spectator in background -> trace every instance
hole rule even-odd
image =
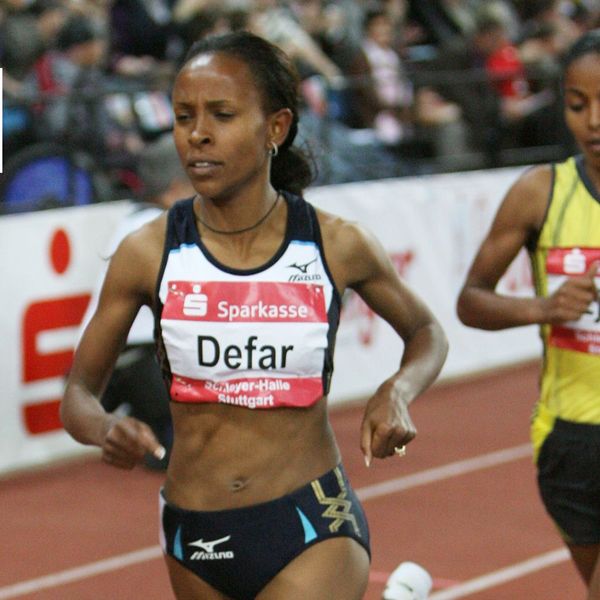
[[[529,92],[529,87],[526,77],[525,67],[516,45],[511,41],[503,21],[492,17],[480,23],[480,30],[484,30],[488,35],[487,39],[489,43],[484,61],[484,66],[501,101],[504,105],[503,112],[509,120],[518,118],[524,112],[520,101],[527,97]]]
[[[166,452],[165,458],[159,459],[151,455],[146,456],[145,463],[149,468],[163,469],[167,467],[172,441],[172,427],[169,409],[169,397],[156,359],[153,334],[154,324],[152,312],[148,307],[142,306],[129,332],[125,349],[121,352],[110,380],[101,400],[105,411],[133,416],[149,425]],[[143,185],[141,201],[119,225],[107,247],[107,256],[112,256],[122,239],[161,214],[178,200],[193,195],[194,191],[180,163],[171,133],[166,133],[146,146],[141,154],[138,170],[139,177]],[[96,309],[105,273],[104,269],[99,279],[82,322],[82,332]]]
[[[38,107],[40,122],[46,130],[45,135],[62,140],[67,133],[80,135],[90,143],[95,143],[101,136],[98,132],[106,131],[106,125],[98,111],[97,95],[104,85],[104,67],[106,59],[107,41],[103,32],[96,29],[92,21],[82,16],[71,16],[63,26],[57,36],[55,48],[47,51],[40,57],[24,83],[24,87],[28,94],[42,96],[42,101]],[[78,129],[68,131],[71,124],[76,124]],[[91,131],[95,133],[88,138]]]
[[[340,0],[335,2],[326,2],[323,8],[328,25],[328,36],[331,46],[331,58],[344,73],[361,42],[362,38],[364,15],[370,4],[370,0]]]
[[[21,3],[16,0],[5,0],[2,9],[4,17],[0,26],[0,42],[2,50],[2,66],[5,74],[17,81],[21,81],[28,75],[38,59],[53,46],[54,41],[67,20],[69,16],[69,12],[63,4],[55,0],[41,0],[32,3],[26,2]]]
[[[410,47],[421,43],[425,41],[425,32],[422,26],[409,18],[409,4],[408,0],[381,0],[380,5],[390,18],[394,29],[394,46],[402,57],[408,57]]]
[[[537,24],[532,23],[523,29],[523,35],[518,46],[519,56],[524,66],[531,91],[536,92],[548,88],[554,87],[560,76],[560,62],[562,51],[555,26],[549,23]]]
[[[530,27],[545,25],[551,25],[555,32],[556,43],[560,54],[564,53],[570,46],[582,33],[578,26],[570,17],[567,10],[563,9],[564,2],[560,0],[516,0],[515,3],[524,24]]]
[[[423,26],[425,33],[426,43],[439,48],[460,40],[466,41],[473,35],[477,27],[477,21],[482,12],[493,13],[506,21],[511,29],[517,36],[521,21],[511,0],[413,0],[410,4],[410,16]]]
[[[21,148],[33,142],[36,134],[30,100],[22,84],[32,70],[36,62],[52,45],[54,39],[69,16],[67,10],[57,2],[46,0],[32,3],[24,0],[5,0],[0,6],[0,64],[3,69],[3,112],[2,130],[5,155],[11,156]]]
[[[339,85],[341,78],[342,72],[329,56],[320,48],[318,44],[287,11],[279,6],[277,0],[255,0],[248,19],[248,29],[255,34],[260,36],[281,48],[295,63],[302,78],[316,74],[323,76],[330,85]]]
[[[113,86],[107,75],[108,45],[104,29],[95,21],[78,13],[69,18],[57,37],[55,49],[47,52],[38,60],[33,71],[24,83],[24,87],[29,95],[40,97],[42,101],[36,105],[36,121],[40,132],[39,137],[42,141],[50,141],[67,144],[71,147],[85,150],[97,161],[99,167],[132,169],[144,144],[137,122],[127,122],[120,119],[113,102]]]
[[[464,143],[464,131],[458,106],[445,100],[431,88],[424,87],[416,90],[404,69],[402,60],[394,46],[394,27],[389,14],[382,8],[375,8],[367,13],[365,18],[363,43],[348,72],[352,79],[350,83],[355,110],[353,126],[357,128],[371,128],[381,142],[391,149],[404,150],[413,154],[421,143],[431,146],[433,155],[441,161],[448,160],[466,151]]]
[[[312,112],[320,118],[325,118],[329,110],[329,91],[343,87],[344,83],[341,69],[323,49],[318,40],[313,38],[294,17],[291,11],[284,7],[276,0],[255,0],[247,16],[247,30],[265,39],[283,50],[292,61],[299,74],[301,97]]]
[[[330,17],[332,13],[326,12],[324,0],[290,0],[287,4],[289,13],[305,32],[309,34],[311,37],[329,57],[332,50],[329,39],[331,27],[337,25],[330,23]]]
[[[173,7],[172,0],[113,0],[110,11],[111,45],[110,52],[113,71],[121,75],[132,76],[154,76],[161,75],[168,78],[173,76],[176,63],[181,57],[184,51],[183,45],[172,15]]]
[[[436,58],[428,63],[423,71],[429,70],[434,74],[435,88],[441,95],[460,106],[468,128],[468,137],[470,145],[477,152],[482,152],[487,158],[488,164],[494,162],[493,156],[497,152],[500,126],[500,100],[494,92],[485,75],[485,59],[491,48],[487,26],[480,22],[474,34],[467,40],[456,37],[449,42],[440,46]]]
[[[552,89],[546,88],[532,93],[525,65],[521,57],[519,47],[511,41],[506,25],[504,21],[491,16],[479,26],[487,31],[489,46],[484,65],[493,87],[500,100],[500,114],[505,136],[505,143],[515,147],[536,146],[559,142],[560,136],[552,133],[556,127],[556,115],[552,107],[556,98]]]
[[[523,34],[519,42],[519,55],[526,69],[532,65],[546,65],[545,69],[550,70],[554,76],[560,71],[559,59],[562,53],[555,26],[549,23],[531,23],[523,29]]]
[[[437,74],[438,81],[435,86],[441,95],[458,104],[469,128],[469,144],[477,151],[484,153],[485,161],[482,166],[496,166],[499,162],[499,152],[504,148],[517,148],[526,145],[543,145],[557,142],[561,137],[555,122],[549,123],[549,119],[555,116],[553,94],[548,88],[531,93],[526,70],[518,49],[509,38],[504,18],[496,12],[484,12],[479,15],[475,32],[467,41],[455,37],[451,43],[441,47],[437,58],[428,64],[427,68]]]
[[[395,34],[390,16],[382,7],[369,10],[364,17],[362,41],[347,74],[352,78],[350,85],[354,96],[355,128],[374,128],[380,140],[388,145],[396,144],[412,135],[412,107],[414,99],[414,89],[405,72],[401,58],[393,46]]]

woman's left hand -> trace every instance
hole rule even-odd
[[[409,413],[407,401],[398,393],[397,389],[390,380],[381,385],[368,402],[364,414],[361,429],[361,447],[365,460],[365,465],[370,466],[372,457],[383,458],[399,454],[399,450],[415,438],[417,431]]]

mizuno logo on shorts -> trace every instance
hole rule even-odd
[[[215,551],[215,546],[219,545],[230,540],[231,536],[229,535],[219,539],[211,541],[204,541],[202,538],[187,545],[201,549],[197,551],[194,551],[189,560],[211,560],[234,559],[234,551]]]

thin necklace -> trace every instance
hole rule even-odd
[[[194,215],[199,223],[209,230],[214,233],[226,235],[231,235],[243,233],[254,229],[258,227],[268,218],[275,208],[277,204],[280,197],[280,193],[278,190],[275,200],[272,205],[268,210],[257,222],[250,226],[243,228],[235,230],[223,230],[217,229],[211,226],[201,219],[199,215]]]

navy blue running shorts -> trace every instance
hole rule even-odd
[[[235,600],[251,600],[292,560],[312,545],[333,537],[349,537],[357,541],[370,554],[368,525],[362,508],[348,481],[342,466],[337,467],[290,494],[267,502],[242,508],[216,511],[193,511],[183,509],[166,502],[162,490],[160,495],[161,513],[161,542],[163,551],[216,589]]]

